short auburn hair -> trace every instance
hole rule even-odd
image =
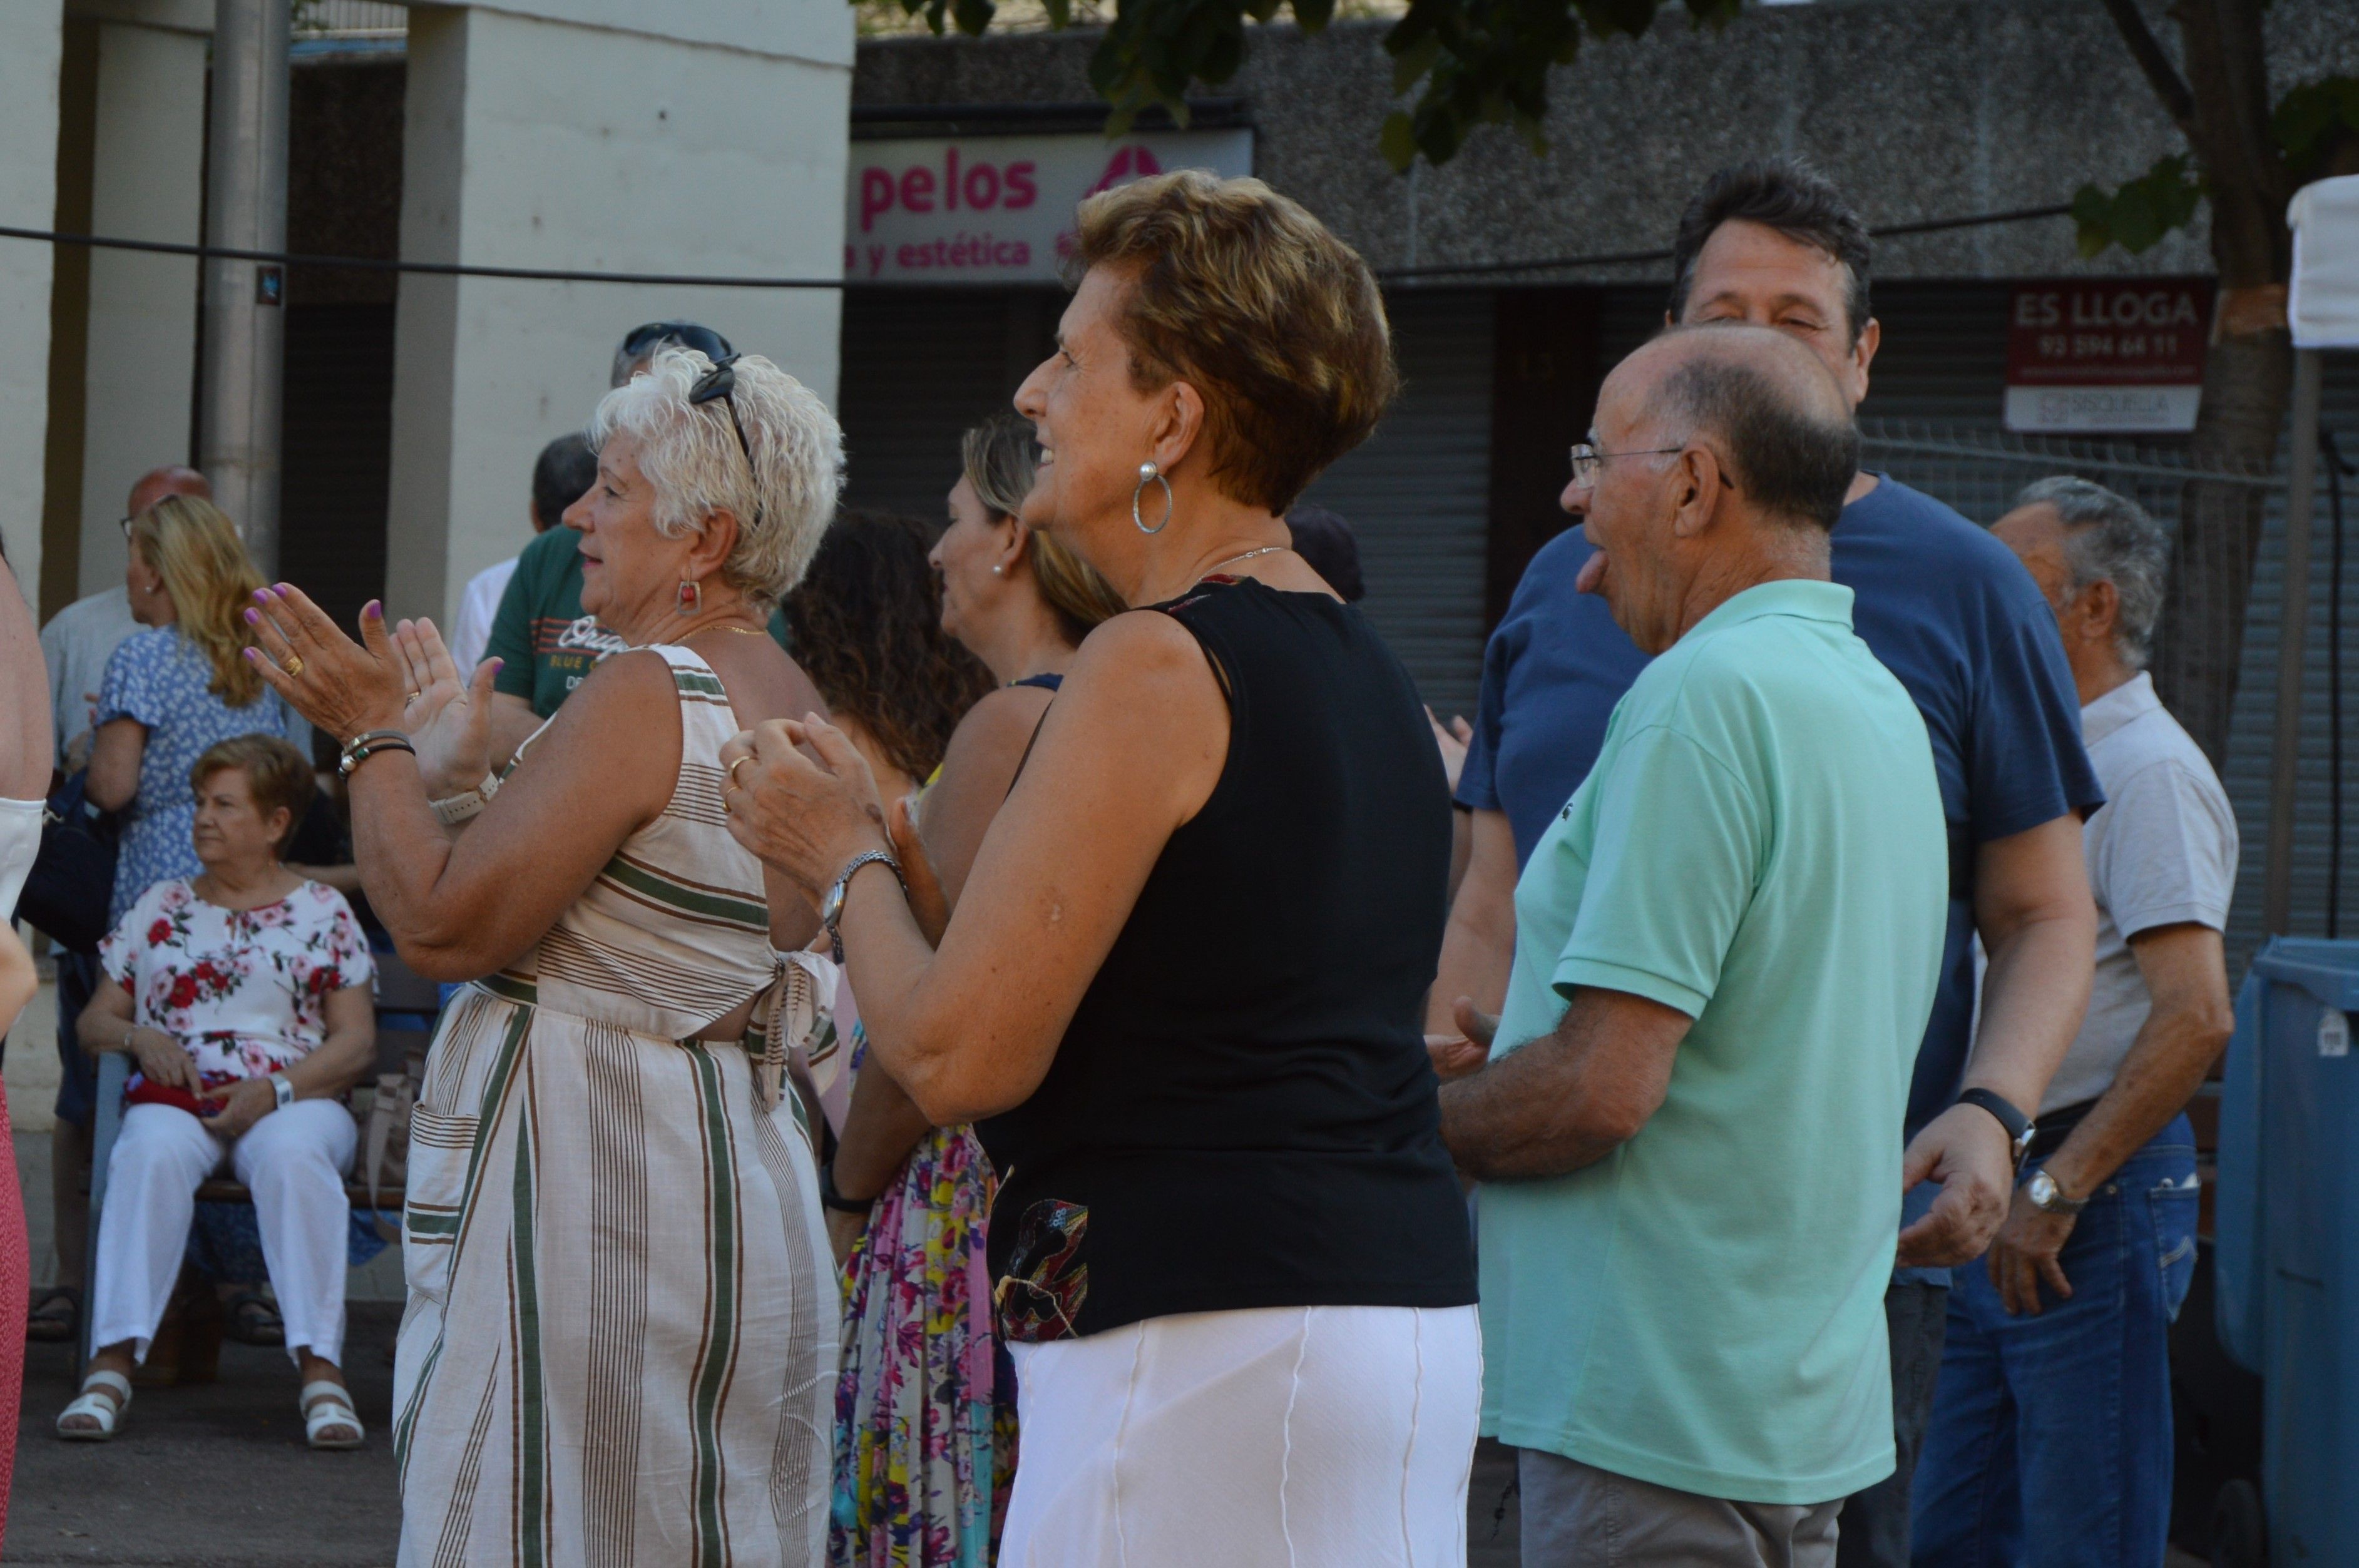
[[[290,821],[273,847],[281,853],[301,823],[317,792],[317,780],[310,763],[293,744],[278,737],[257,731],[218,742],[202,753],[190,770],[191,793],[201,793],[212,775],[231,768],[244,773],[256,812],[266,819],[278,808],[288,809]]]
[[[1299,205],[1253,178],[1222,178],[1196,169],[1137,179],[1082,201],[1073,261],[1081,271],[1103,265],[1127,274],[1129,285],[1118,316],[1135,384],[1149,392],[1185,378],[1202,394],[1213,481],[1233,500],[1284,513],[1324,468],[1368,437],[1398,387],[1386,319],[1376,280],[1362,258]]]

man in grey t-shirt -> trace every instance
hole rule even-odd
[[[2134,503],[2085,481],[2060,477],[2030,485],[1993,531],[2019,555],[2054,607],[2081,699],[2084,742],[2108,802],[2084,824],[2084,855],[2100,916],[2093,988],[2084,1022],[2040,1105],[2027,1176],[1983,1267],[1957,1271],[1931,1427],[1915,1483],[1913,1530],[1916,1568],[2022,1559],[2025,1541],[2079,1542],[2107,1563],[2161,1564],[2169,1513],[2172,1444],[2167,1336],[2192,1274],[2199,1194],[2186,1106],[2234,1029],[2222,945],[2239,845],[2231,806],[2207,758],[2158,701],[2143,668],[2162,600],[2169,535]]]

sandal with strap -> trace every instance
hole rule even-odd
[[[100,1442],[112,1440],[132,1399],[132,1386],[128,1379],[116,1372],[103,1370],[91,1373],[84,1380],[79,1396],[60,1412],[56,1429],[60,1438],[70,1441]],[[68,1427],[67,1421],[77,1416],[89,1416],[96,1424],[87,1427]]]
[[[348,1390],[339,1383],[321,1379],[305,1384],[299,1398],[299,1407],[305,1420],[307,1442],[311,1448],[323,1450],[348,1450],[362,1447],[365,1432],[352,1404]],[[322,1433],[338,1426],[350,1430],[350,1437],[324,1437]]]
[[[282,1347],[285,1343],[283,1320],[275,1303],[255,1291],[240,1291],[231,1296],[225,1303],[228,1314],[226,1331],[229,1337],[240,1344],[263,1347]]]
[[[69,1343],[74,1339],[80,1322],[81,1291],[73,1286],[59,1285],[36,1289],[29,1302],[26,1337],[32,1343]]]

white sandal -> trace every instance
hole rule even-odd
[[[77,1398],[61,1411],[57,1424],[58,1436],[68,1441],[100,1442],[112,1440],[132,1399],[132,1387],[128,1379],[114,1371],[100,1370],[88,1375]],[[65,1424],[69,1417],[90,1416],[97,1423],[92,1427],[70,1427]]]
[[[348,1450],[362,1447],[365,1433],[352,1405],[348,1390],[339,1383],[321,1379],[306,1384],[299,1396],[299,1407],[305,1419],[307,1441],[311,1448],[323,1450]],[[322,1438],[321,1433],[334,1427],[347,1427],[353,1434],[347,1438]]]

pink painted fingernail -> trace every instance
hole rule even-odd
[[[255,648],[249,646],[243,650],[244,655],[250,661],[258,662],[259,656],[258,652]]]
[[[244,611],[245,621],[249,624],[258,624],[261,618],[258,611],[250,608]]]

